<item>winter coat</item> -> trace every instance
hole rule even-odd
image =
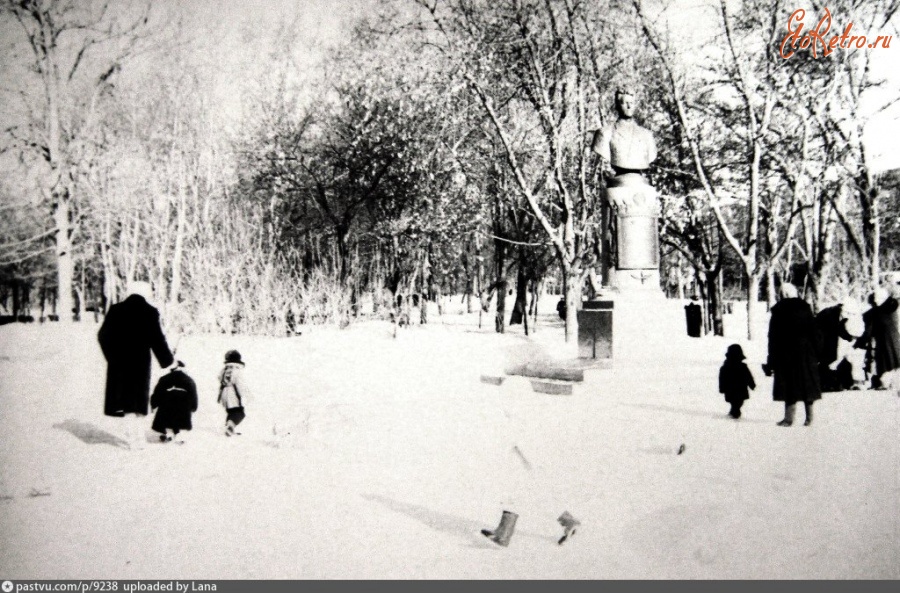
[[[123,301],[111,306],[98,333],[98,340],[107,362],[104,413],[109,416],[122,416],[127,413],[147,414],[150,388],[151,368],[151,350],[162,368],[169,367],[175,360],[163,334],[158,311],[140,295],[131,295]]]
[[[838,360],[839,340],[853,341],[854,337],[847,330],[845,326],[847,320],[843,310],[843,306],[839,304],[822,310],[816,315],[816,323],[822,338],[822,348],[819,361],[821,365],[829,365]]]
[[[235,408],[244,407],[248,401],[253,398],[243,376],[243,371],[244,365],[240,363],[226,363],[220,373],[219,378],[220,387],[219,392],[218,401],[226,410]]]
[[[767,364],[774,374],[773,391],[773,400],[789,403],[800,401],[810,402],[821,399],[821,391],[819,367],[819,354],[821,347],[821,337],[817,328],[815,318],[808,303],[799,298],[785,298],[772,307],[768,335],[768,355]]]
[[[723,394],[727,403],[739,403],[749,399],[749,389],[755,389],[755,382],[752,374],[746,364],[741,361],[726,359],[721,368],[719,374],[719,392]]]
[[[174,369],[159,379],[150,400],[150,407],[157,410],[151,429],[163,433],[168,429],[191,430],[192,426],[191,414],[197,410],[198,400],[196,385],[193,379],[180,369]]]
[[[863,314],[866,331],[857,343],[859,347],[865,348],[874,343],[873,359],[875,363],[875,374],[879,376],[894,369],[900,368],[900,329],[898,319],[898,301],[892,297],[888,297],[883,303],[874,306]]]

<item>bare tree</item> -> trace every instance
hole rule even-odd
[[[498,2],[438,1],[416,0],[425,13],[425,40],[440,51],[448,64],[466,84],[493,128],[518,195],[525,201],[556,254],[565,281],[567,305],[566,342],[575,342],[583,282],[598,258],[595,218],[600,205],[595,163],[585,146],[589,131],[600,118],[597,109],[600,102],[597,92],[608,75],[602,66],[609,58],[599,40],[610,30],[602,12],[606,6],[563,0],[506,0]]]
[[[640,0],[633,0],[634,5],[646,38],[659,56],[679,126],[692,158],[692,170],[715,217],[724,240],[740,257],[747,280],[747,336],[752,340],[757,322],[757,305],[760,282],[768,267],[781,256],[792,234],[793,222],[789,223],[787,232],[777,233],[776,223],[780,207],[779,186],[772,182],[779,173],[768,155],[778,149],[774,123],[783,108],[775,81],[780,60],[777,50],[781,24],[778,2],[764,10],[760,2],[745,7],[741,16],[753,19],[737,19],[725,1],[720,2],[717,11],[720,50],[698,77],[690,77],[684,58],[667,41],[659,26]],[[762,213],[766,208],[769,214],[769,257],[761,247],[763,238]],[[795,208],[788,209],[788,219],[793,221]],[[727,207],[735,202],[741,205],[740,211]],[[755,42],[761,32],[765,42]]]
[[[74,251],[73,237],[78,226],[74,219],[75,181],[91,147],[91,136],[96,130],[103,96],[111,90],[114,78],[128,58],[136,53],[149,33],[150,2],[122,4],[105,1],[45,0],[5,1],[0,6],[0,15],[15,20],[27,46],[27,53],[17,54],[18,65],[28,65],[23,71],[37,74],[36,82],[24,75],[15,93],[22,105],[21,120],[13,123],[5,130],[6,140],[37,161],[44,162],[40,183],[50,210],[56,254],[58,297],[60,319],[69,319],[75,304],[73,295]]]

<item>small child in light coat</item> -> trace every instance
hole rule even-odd
[[[752,373],[744,362],[745,358],[740,344],[733,344],[728,347],[725,360],[719,371],[719,392],[724,394],[725,399],[731,406],[729,414],[732,418],[737,419],[741,417],[741,408],[743,404],[749,397],[749,389],[755,389],[755,383]]]
[[[226,353],[224,366],[219,376],[219,389],[218,402],[226,409],[226,436],[239,435],[236,431],[236,427],[246,418],[245,406],[252,397],[243,377],[243,370],[245,365],[238,350],[231,350]]]

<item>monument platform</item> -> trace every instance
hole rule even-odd
[[[632,365],[639,361],[658,356],[664,356],[667,350],[689,342],[686,330],[684,307],[683,301],[666,299],[661,291],[647,290],[617,291],[610,290],[601,293],[593,303],[606,303],[605,307],[611,311],[611,337],[608,361],[597,368],[619,368],[626,363]],[[592,302],[587,301],[581,314],[590,309]],[[581,357],[589,356],[583,347],[580,352]],[[581,326],[582,314],[578,319]],[[580,326],[579,335],[583,334]]]

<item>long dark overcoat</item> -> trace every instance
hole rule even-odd
[[[147,414],[150,388],[151,350],[162,367],[169,367],[174,361],[174,357],[166,341],[160,323],[159,312],[140,295],[131,295],[123,301],[111,306],[98,333],[98,340],[107,362],[104,414],[111,416],[122,416],[127,413]]]
[[[800,401],[811,402],[822,398],[818,362],[821,340],[811,308],[802,298],[787,298],[780,301],[772,307],[768,335],[768,358],[767,363],[774,373],[773,392],[773,400],[789,403]]]
[[[150,400],[150,407],[157,410],[152,426],[153,430],[163,433],[168,429],[187,430],[192,430],[192,413],[196,411],[198,406],[198,399],[196,385],[193,379],[180,369],[175,369],[161,377],[157,383]]]
[[[816,316],[816,321],[822,340],[822,348],[820,354],[819,362],[827,366],[838,359],[839,340],[853,341],[854,337],[848,333],[842,303],[821,310]]]
[[[875,374],[879,376],[894,369],[900,368],[900,324],[897,299],[889,297],[882,303],[873,307],[863,315],[866,331],[860,339],[860,344],[866,346],[871,341],[874,347],[873,358],[875,365]]]

